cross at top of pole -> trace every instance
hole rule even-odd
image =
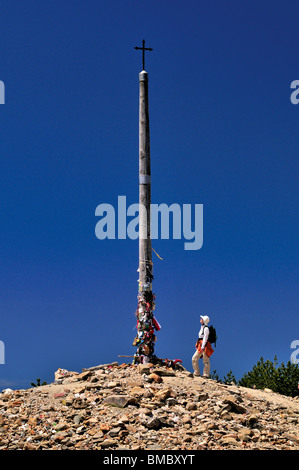
[[[150,48],[145,48],[145,40],[143,40],[142,43],[143,43],[142,47],[137,47],[137,46],[133,49],[138,50],[142,50],[143,66],[143,70],[145,70],[145,51],[151,51],[154,49]]]

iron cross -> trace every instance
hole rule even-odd
[[[151,51],[154,49],[150,48],[145,48],[145,40],[142,41],[143,45],[142,47],[137,47],[136,45],[135,50],[142,50],[143,66],[143,70],[145,70],[145,51]]]

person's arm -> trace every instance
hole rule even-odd
[[[207,327],[205,327],[204,330],[203,342],[202,343],[201,348],[203,351],[205,347],[208,340],[209,334],[209,328]]]

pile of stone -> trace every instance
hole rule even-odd
[[[299,400],[274,393],[270,390],[260,391],[237,386],[218,383],[214,380],[193,376],[183,368],[175,370],[164,367],[155,367],[150,364],[136,365],[112,363],[84,370],[80,373],[58,369],[54,383],[24,390],[4,390],[0,395],[0,450],[20,449],[29,450],[102,450],[189,450],[256,449],[299,450],[298,420],[299,416]]]

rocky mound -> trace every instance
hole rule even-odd
[[[148,365],[113,364],[84,369],[82,373],[59,370],[55,375],[55,381],[51,384],[23,390],[4,390],[0,395],[0,450],[20,449],[29,450],[95,450],[189,450],[256,449],[299,450],[298,422],[299,412],[299,400],[276,394],[269,390],[262,391],[218,383],[214,380],[194,377],[182,367],[178,370]]]

